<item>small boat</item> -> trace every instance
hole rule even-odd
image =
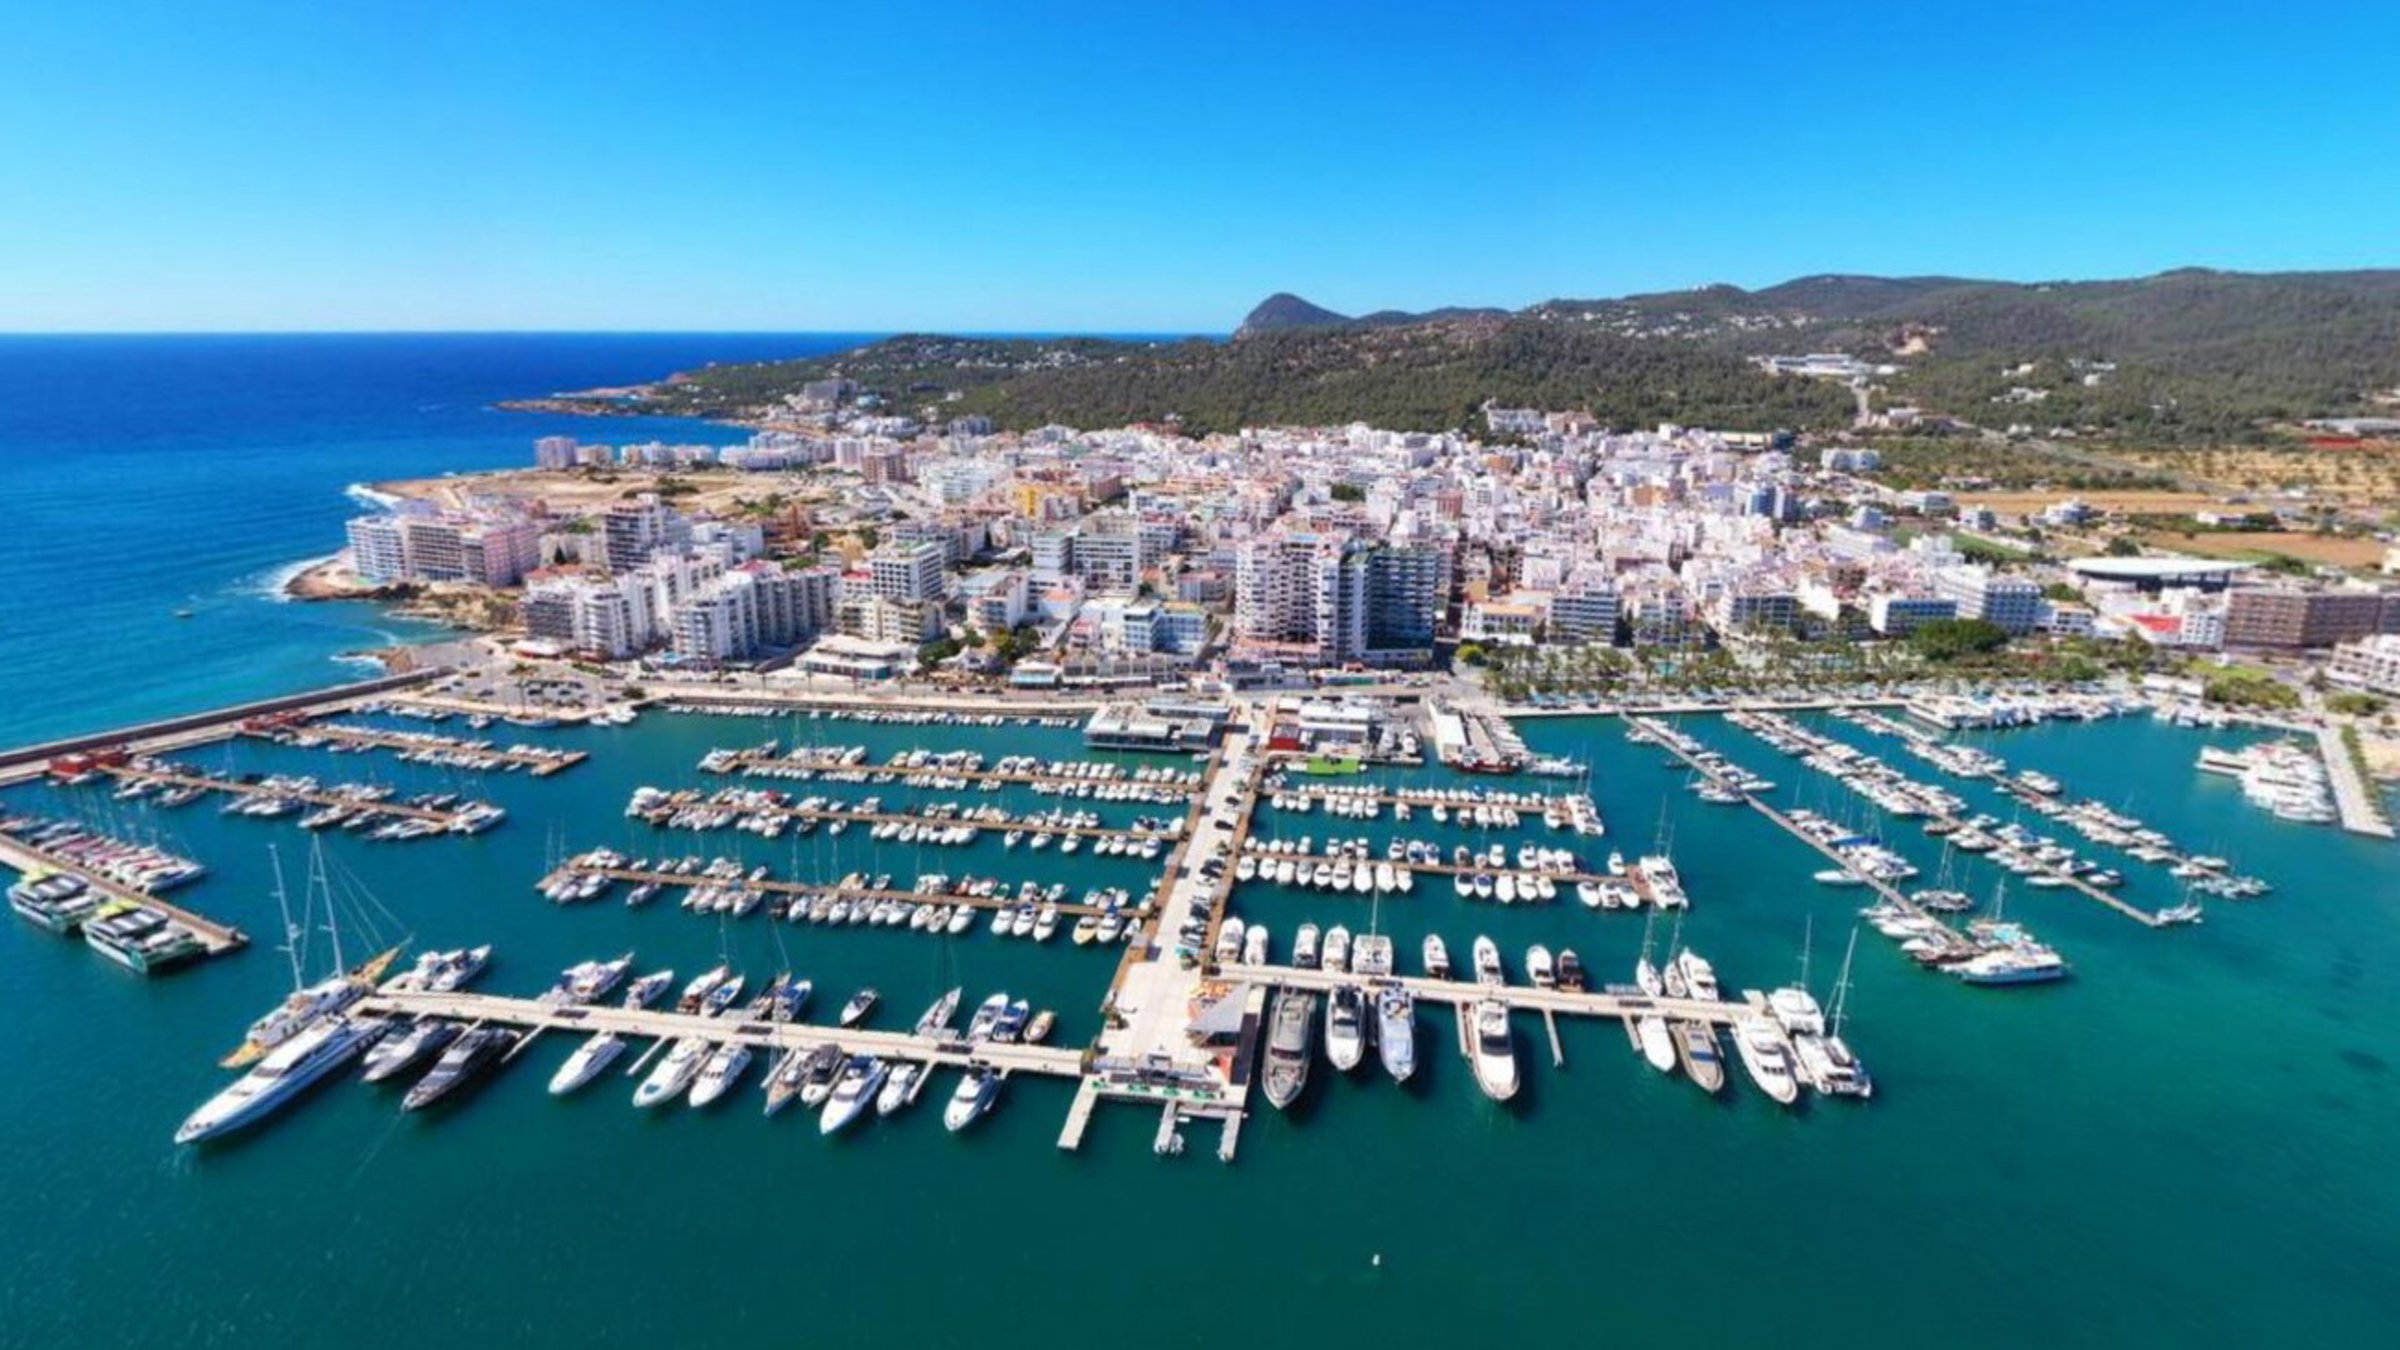
[[[1424,941],[1422,949],[1422,962],[1428,978],[1446,980],[1450,978],[1451,966],[1445,943],[1438,934],[1428,934]]]
[[[1310,970],[1320,968],[1320,929],[1313,923],[1304,923],[1296,930],[1293,954],[1293,963],[1296,968]]]
[[[867,1018],[879,1001],[879,994],[874,988],[866,988],[853,995],[843,1007],[838,1017],[838,1025],[845,1028],[857,1026]]]
[[[672,983],[674,974],[671,968],[646,975],[634,981],[628,988],[622,1003],[624,1008],[637,1010],[647,1008],[659,998]]]
[[[1339,924],[1326,931],[1321,959],[1322,968],[1329,971],[1346,973],[1349,968],[1351,936],[1347,929]]]
[[[412,1087],[403,1102],[403,1110],[414,1111],[427,1107],[459,1090],[516,1047],[524,1034],[512,1029],[480,1025],[462,1033],[446,1050],[425,1077]]]
[[[1043,1009],[1034,1014],[1023,1031],[1022,1038],[1027,1044],[1039,1044],[1045,1041],[1054,1029],[1057,1018],[1053,1010]]]
[[[1004,991],[992,995],[983,1000],[971,1017],[967,1032],[968,1040],[979,1041],[993,1039],[1010,1005],[1009,997]]]
[[[699,1013],[711,994],[731,976],[730,966],[720,965],[696,977],[685,986],[677,1005],[677,1012],[689,1015]]]
[[[1705,1091],[1713,1094],[1721,1090],[1725,1080],[1724,1066],[1716,1032],[1708,1023],[1679,1019],[1672,1025],[1679,1061],[1687,1077]]]
[[[1554,988],[1557,982],[1552,954],[1545,945],[1535,944],[1528,948],[1526,956],[1526,969],[1529,980],[1537,988]]]
[[[944,1123],[946,1130],[953,1133],[963,1130],[990,1112],[995,1102],[1001,1080],[1001,1072],[987,1066],[975,1065],[965,1071],[945,1108]]]
[[[1587,988],[1588,977],[1578,956],[1572,948],[1561,949],[1557,959],[1556,984],[1558,988],[1572,992],[1581,992]]]

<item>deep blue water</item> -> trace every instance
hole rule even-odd
[[[595,440],[741,440],[740,430],[680,420],[582,418],[498,412],[496,400],[649,379],[703,363],[811,355],[855,345],[863,335],[552,335],[0,336],[0,500],[8,509],[0,576],[10,635],[0,673],[0,740],[12,744],[339,679],[335,654],[414,635],[369,605],[299,605],[274,601],[268,584],[280,569],[339,548],[342,522],[359,508],[342,494],[351,483],[529,463],[533,439],[555,433]]]

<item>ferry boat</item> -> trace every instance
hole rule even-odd
[[[20,916],[50,932],[63,935],[74,933],[101,905],[101,901],[83,878],[69,874],[38,871],[28,873],[8,890],[10,908]]]
[[[206,951],[196,932],[149,906],[112,900],[101,905],[79,925],[86,944],[123,968],[145,975],[191,960]]]
[[[1315,1002],[1314,994],[1287,987],[1279,991],[1272,1007],[1263,1084],[1268,1101],[1279,1109],[1288,1108],[1305,1086],[1311,1059],[1310,1034]]]
[[[987,1066],[978,1065],[967,1068],[944,1110],[944,1124],[947,1131],[955,1133],[965,1129],[990,1112],[995,1102],[1002,1076],[999,1071]]]
[[[403,1102],[403,1110],[413,1111],[425,1108],[461,1089],[515,1047],[522,1038],[522,1033],[512,1029],[488,1026],[470,1028],[449,1046],[426,1076],[410,1089]]]
[[[331,1016],[314,1023],[274,1047],[240,1078],[206,1101],[184,1121],[175,1134],[177,1144],[194,1144],[246,1126],[274,1112],[312,1083],[349,1063],[386,1032],[388,1023]]]
[[[1507,1005],[1499,999],[1485,998],[1475,1004],[1473,1010],[1473,1062],[1478,1085],[1487,1096],[1497,1102],[1508,1102],[1518,1093],[1520,1081]]]
[[[1394,984],[1381,989],[1376,998],[1376,1045],[1379,1058],[1384,1068],[1396,1083],[1406,1083],[1416,1070],[1414,1007],[1413,995],[1400,985]]]

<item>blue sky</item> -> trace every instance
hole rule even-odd
[[[2400,5],[2285,3],[1779,5],[1679,0],[1448,4],[651,3],[19,3],[0,27],[0,330],[495,328],[1222,331],[1267,292],[1285,288],[1337,309],[1500,304],[1841,271],[2047,278],[2137,274],[2185,264],[2261,270],[2400,264],[2400,88],[2376,64],[2400,45]]]

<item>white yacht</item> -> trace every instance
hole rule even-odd
[[[1505,983],[1505,972],[1497,945],[1489,936],[1479,935],[1475,940],[1472,948],[1473,964],[1477,981],[1487,985],[1497,986]]]
[[[549,1082],[548,1091],[553,1096],[569,1094],[591,1082],[621,1054],[626,1044],[622,1036],[609,1032],[600,1032],[590,1037],[562,1064]]]
[[[1498,999],[1486,998],[1473,1005],[1473,1061],[1478,1084],[1487,1096],[1496,1101],[1505,1102],[1516,1096],[1520,1083],[1507,1005]]]
[[[1675,958],[1675,964],[1681,975],[1686,997],[1697,1000],[1716,1001],[1722,997],[1712,964],[1686,947]]]
[[[331,1016],[313,1023],[281,1041],[243,1075],[200,1106],[183,1123],[174,1136],[178,1144],[194,1143],[243,1127],[273,1112],[310,1084],[353,1060],[386,1031],[388,1023]]]
[[[1328,999],[1324,1032],[1328,1059],[1338,1071],[1349,1072],[1362,1061],[1365,1045],[1364,994],[1356,985],[1342,985],[1333,989]]]
[[[953,1133],[964,1129],[987,1114],[995,1102],[1001,1079],[1000,1071],[984,1066],[974,1066],[965,1071],[944,1112],[944,1127]]]
[[[708,1106],[736,1085],[752,1060],[753,1052],[749,1046],[736,1040],[719,1045],[708,1057],[690,1089],[689,1103],[695,1108]]]
[[[1446,945],[1438,934],[1428,934],[1423,943],[1421,957],[1427,978],[1446,980],[1450,977],[1451,967]]]
[[[889,1116],[916,1101],[930,1073],[930,1065],[920,1061],[904,1060],[893,1066],[876,1099],[875,1108],[878,1116]]]
[[[1340,925],[1335,925],[1325,933],[1321,960],[1322,968],[1329,971],[1347,973],[1349,966],[1351,947],[1351,936],[1348,930]]]
[[[1381,1063],[1396,1083],[1404,1083],[1412,1076],[1416,1068],[1413,995],[1396,983],[1383,989],[1377,996],[1376,1044]]]
[[[1746,1070],[1758,1088],[1779,1104],[1790,1105],[1797,1099],[1799,1086],[1792,1068],[1789,1046],[1782,1031],[1773,1021],[1754,1013],[1737,1018],[1734,1024],[1734,1043]]]
[[[839,1132],[861,1116],[874,1101],[888,1075],[888,1068],[882,1060],[864,1055],[852,1057],[846,1064],[823,1108],[820,1118],[820,1133],[830,1135]]]
[[[677,1041],[652,1068],[633,1094],[633,1103],[640,1108],[655,1107],[682,1095],[701,1071],[712,1049],[711,1043],[704,1037],[686,1037]]]
[[[1673,1039],[1664,1018],[1655,1014],[1635,1018],[1635,1028],[1642,1054],[1652,1067],[1662,1073],[1671,1073],[1676,1066],[1676,1053]]]

